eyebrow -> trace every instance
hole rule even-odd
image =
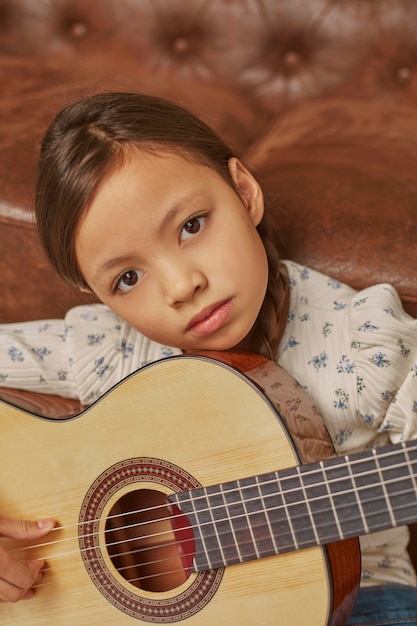
[[[208,196],[206,192],[201,190],[182,196],[178,197],[173,203],[171,207],[167,212],[161,221],[158,227],[158,233],[161,233],[164,229],[170,222],[174,220],[178,212],[183,209],[190,204],[201,201],[207,199]]]
[[[121,256],[112,258],[100,265],[93,277],[93,284],[99,284],[101,281],[104,274],[115,267],[121,265],[128,265],[131,257],[126,255]]]
[[[174,202],[162,219],[157,229],[158,235],[165,229],[168,224],[174,220],[179,211],[189,204],[197,202],[200,202],[208,197],[205,191],[202,190],[178,197]],[[93,277],[93,284],[100,283],[102,276],[107,272],[117,266],[122,265],[128,265],[132,255],[120,255],[120,256],[112,258],[100,265]]]

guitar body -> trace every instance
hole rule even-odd
[[[220,483],[296,465],[301,455],[303,463],[333,454],[317,412],[291,377],[268,362],[240,363],[248,373],[249,379],[228,365],[206,357],[170,358],[146,367],[119,384],[94,405],[74,419],[56,421],[41,419],[5,403],[0,403],[0,504],[3,513],[22,518],[56,517],[60,526],[35,548],[3,539],[1,543],[22,559],[47,558],[47,569],[42,583],[32,600],[0,605],[1,625],[68,626],[190,622],[190,626],[222,624],[243,626],[284,624],[288,626],[322,626],[343,624],[353,602],[358,581],[359,563],[356,540],[240,563],[216,571],[189,573],[190,558],[180,551],[170,557],[180,571],[179,579],[168,571],[161,584],[129,582],[129,554],[112,558],[107,547],[112,518],[128,501],[147,507],[178,491]],[[193,539],[173,530],[173,543],[183,535],[189,548]],[[275,397],[268,401],[257,385]],[[157,536],[164,522],[159,520],[154,529]],[[281,419],[273,405],[280,407]],[[148,580],[158,576],[155,569]]]

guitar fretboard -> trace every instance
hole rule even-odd
[[[185,513],[194,530],[196,546],[195,571],[202,571],[328,543],[410,523],[417,520],[417,442],[409,442],[344,457],[338,457],[315,463],[176,494],[170,497]]]

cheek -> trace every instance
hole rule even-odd
[[[251,288],[256,293],[265,294],[268,278],[268,263],[265,248],[256,230],[251,232],[249,237],[243,237],[240,241],[235,239],[234,244],[231,248],[229,256],[234,268],[234,272],[238,274]]]

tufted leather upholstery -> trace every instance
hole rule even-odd
[[[417,317],[417,150],[417,4],[416,0],[137,0],[0,0],[0,322],[62,316],[70,306],[87,300],[52,274],[38,244],[32,216],[32,202],[38,146],[44,129],[64,103],[92,92],[112,89],[145,91],[177,101],[190,107],[226,138],[258,176],[279,228],[282,255],[313,266],[359,288],[376,282],[390,281],[397,287],[407,310]],[[1,396],[42,413],[67,415],[80,409],[76,404],[3,390]]]
[[[31,211],[38,142],[47,123],[64,103],[91,92],[108,89],[141,90],[173,99],[189,106],[219,131],[258,174],[281,229],[282,253],[337,276],[359,288],[374,282],[389,280],[397,286],[408,310],[417,313],[417,278],[411,254],[416,250],[417,203],[414,139],[417,128],[417,2],[411,0],[195,0],[191,3],[180,0],[41,0],[0,0],[0,162],[1,322],[63,315],[68,307],[85,299],[53,277],[38,247]]]

